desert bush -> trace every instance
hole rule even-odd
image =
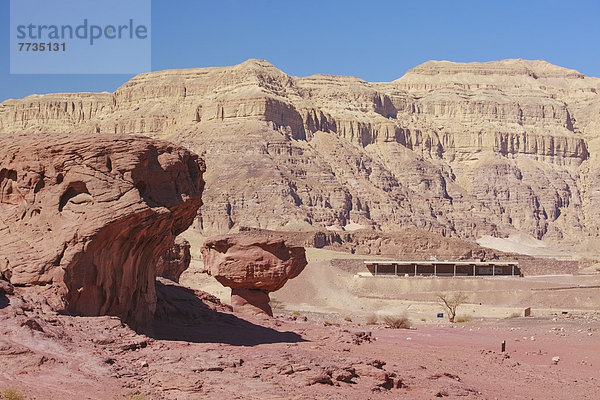
[[[347,322],[352,322],[352,321],[351,317],[347,316],[343,319]]]
[[[366,318],[366,324],[369,325],[373,325],[377,324],[378,320],[378,316],[376,314],[372,313],[373,314],[369,314]]]
[[[115,398],[115,400],[146,400],[146,396],[142,394],[139,393],[128,396]]]
[[[338,323],[332,322],[328,320],[325,320],[324,323],[325,326],[334,326],[338,327],[341,325]]]
[[[427,319],[423,317],[419,319],[423,322],[426,322],[427,320]]]
[[[459,316],[455,318],[455,322],[459,323],[470,322],[472,321],[472,318],[468,316]]]
[[[4,400],[25,400],[26,398],[24,394],[17,389],[13,388],[7,388],[1,392],[1,398]]]
[[[405,316],[384,316],[383,321],[386,326],[390,328],[397,329],[409,329],[411,328],[411,324],[409,319]]]
[[[302,314],[298,311],[294,311],[293,310],[292,315],[297,317],[301,315]]]

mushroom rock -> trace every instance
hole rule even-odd
[[[299,275],[307,264],[304,248],[292,245],[281,237],[252,232],[242,232],[234,235],[222,235],[210,238],[203,244],[202,251],[205,270],[224,286],[230,287],[232,291],[231,301],[234,311],[257,314],[266,314],[272,316],[272,312],[269,302],[269,292],[278,290],[289,280]]]
[[[159,259],[157,269],[157,275],[178,283],[181,275],[189,266],[191,261],[190,245],[188,241],[181,237],[177,237],[172,247],[168,249]]]
[[[173,246],[174,238],[190,226],[202,202],[204,161],[190,151],[167,142],[128,135],[29,134],[23,135],[1,134],[0,142],[0,270],[13,286],[43,294],[51,307],[56,311],[85,316],[114,315],[132,325],[145,325],[151,320],[156,306],[155,281],[158,258]]]

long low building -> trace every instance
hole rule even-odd
[[[363,261],[373,276],[503,276],[513,276],[522,274],[518,266],[518,262],[508,261],[493,261],[489,262],[475,261],[387,261],[378,260],[374,261]]]

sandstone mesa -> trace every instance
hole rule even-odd
[[[232,67],[158,71],[136,76],[113,93],[83,93],[36,95],[0,103],[0,132],[83,132],[107,134],[136,134],[168,139],[201,154],[207,161],[205,204],[196,225],[205,235],[221,234],[244,226],[275,230],[368,229],[390,232],[412,226],[440,234],[473,240],[485,235],[504,237],[518,231],[549,242],[585,246],[599,236],[600,226],[595,214],[600,204],[600,163],[596,154],[600,146],[600,80],[541,61],[515,60],[465,64],[442,61],[425,62],[393,82],[368,83],[358,78],[324,75],[291,77],[265,61],[250,60]]]

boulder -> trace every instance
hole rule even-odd
[[[13,288],[9,281],[2,280],[0,278],[0,296],[8,295],[13,294]]]
[[[158,258],[174,245],[174,238],[190,226],[202,202],[204,163],[196,154],[167,142],[137,136],[60,134],[54,135],[30,134],[20,135],[0,134],[0,269],[13,285],[42,293],[54,310],[83,316],[114,315],[133,325],[146,324],[152,317],[156,306],[155,281]]]
[[[189,267],[191,260],[190,245],[187,240],[181,237],[177,237],[172,247],[167,250],[159,259],[157,267],[157,275],[166,278],[175,282],[179,282],[180,275]]]
[[[278,290],[289,280],[299,275],[307,264],[304,248],[290,244],[283,238],[275,234],[267,235],[251,231],[230,235],[223,235],[210,238],[203,244],[202,251],[205,270],[223,285],[232,288],[232,304],[234,311],[272,315],[272,311],[269,305],[269,292]]]

